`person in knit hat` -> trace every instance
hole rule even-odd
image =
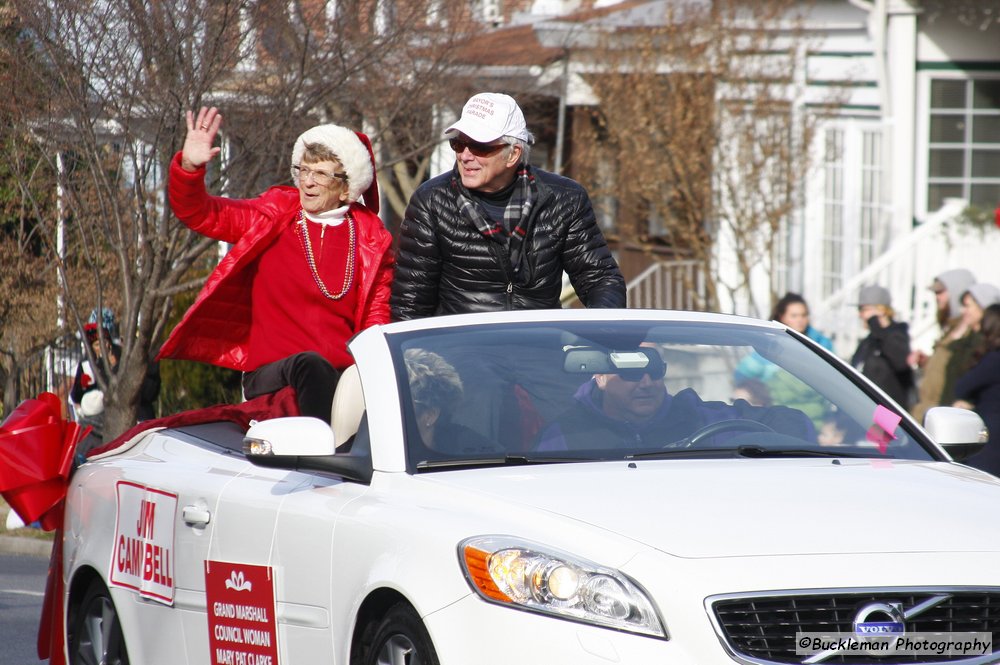
[[[238,200],[208,195],[205,186],[205,165],[219,154],[221,148],[212,146],[223,122],[218,109],[202,107],[197,114],[187,112],[187,133],[183,149],[172,159],[167,193],[174,214],[193,231],[234,245],[207,280],[196,300],[164,344],[158,357],[194,360],[242,371],[244,396],[248,399],[293,386],[300,413],[330,421],[332,397],[341,371],[353,362],[345,344],[354,334],[370,326],[388,322],[393,263],[390,235],[377,215],[379,205],[374,160],[370,142],[364,134],[333,124],[316,125],[299,136],[292,149],[291,174],[295,187],[276,185],[254,199]]]
[[[948,376],[948,366],[952,353],[952,345],[958,340],[969,334],[970,330],[962,315],[961,298],[968,288],[976,281],[973,273],[963,267],[946,271],[936,276],[929,287],[935,295],[937,310],[937,319],[941,329],[941,335],[935,343],[930,356],[918,351],[911,352],[910,365],[921,368],[918,390],[918,399],[911,409],[911,413],[918,421],[922,421],[928,409],[936,406],[950,404],[952,398],[943,394],[946,385],[953,385],[956,376]]]
[[[949,360],[946,372],[946,381],[942,392],[941,401],[942,405],[951,405],[955,399],[955,387],[958,378],[970,369],[975,362],[975,353],[982,343],[982,336],[980,331],[984,310],[992,305],[1000,303],[1000,288],[990,283],[978,282],[969,286],[961,295],[962,324],[968,329],[968,333],[957,340],[951,346],[952,355]]]
[[[891,293],[887,288],[877,285],[870,285],[860,288],[857,305],[859,317],[868,331],[868,336],[861,340],[852,357],[851,364],[889,395],[902,409],[907,409],[910,402],[910,392],[914,387],[913,372],[907,361],[911,350],[908,323],[894,320],[894,312],[891,305]]]

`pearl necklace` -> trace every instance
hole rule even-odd
[[[347,294],[353,282],[356,259],[356,236],[355,223],[351,214],[347,212],[346,217],[349,230],[349,246],[345,269],[344,285],[340,293],[335,295],[330,293],[320,276],[318,272],[306,221],[304,215],[304,211],[300,209],[298,223],[306,259],[315,282],[319,289],[326,298],[332,300],[340,300]]]

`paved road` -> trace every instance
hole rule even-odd
[[[36,639],[48,564],[48,557],[2,553],[0,557],[0,639],[0,662],[4,665],[31,665],[50,662],[38,660],[36,650]]]

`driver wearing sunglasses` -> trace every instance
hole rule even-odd
[[[668,392],[664,380],[668,366],[654,345],[644,344],[626,354],[633,357],[645,356],[646,361],[619,368],[610,373],[596,374],[579,388],[574,396],[574,404],[543,431],[535,447],[537,451],[613,449],[619,447],[656,449],[685,437],[712,423],[725,420],[744,419],[757,421],[781,433],[812,441],[817,436],[811,420],[800,411],[783,406],[757,407],[739,399],[733,404],[715,401],[704,401],[692,388],[686,388],[673,395]],[[720,433],[712,441],[732,436],[732,433]]]
[[[598,225],[586,190],[574,181],[529,165],[533,137],[514,98],[500,93],[479,93],[467,101],[460,118],[443,133],[456,159],[452,170],[422,184],[411,197],[402,222],[391,303],[392,317],[398,321],[441,314],[562,307],[563,273],[568,275],[578,297],[588,307],[625,307],[625,283]]]

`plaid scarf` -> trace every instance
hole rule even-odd
[[[461,182],[456,165],[452,180],[452,184],[455,189],[457,204],[462,215],[486,238],[507,246],[510,262],[516,275],[520,275],[522,271],[523,244],[531,223],[531,211],[537,198],[537,189],[534,177],[528,165],[522,163],[517,170],[514,188],[509,201],[505,209],[503,222],[496,222],[489,218],[480,205],[471,195]]]

